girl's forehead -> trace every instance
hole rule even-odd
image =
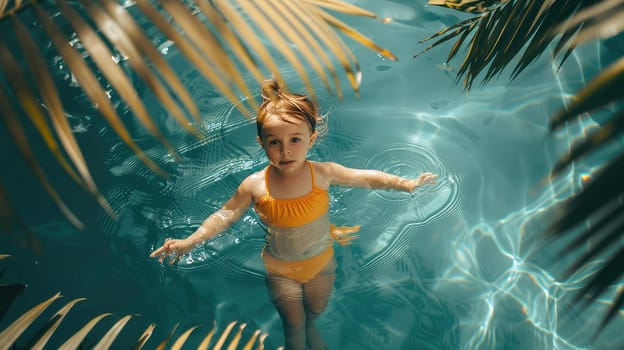
[[[268,116],[262,124],[262,128],[265,133],[285,132],[287,133],[302,132],[309,132],[309,129],[305,122],[297,118],[291,117],[285,120],[277,116]]]
[[[298,118],[291,116],[284,116],[270,115],[262,122],[263,127],[276,127],[297,126],[301,126],[301,125],[305,126],[305,122]]]

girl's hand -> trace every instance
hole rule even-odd
[[[181,258],[179,257],[188,253],[192,250],[194,245],[189,241],[185,239],[166,239],[163,245],[149,255],[153,258],[157,257],[159,258],[159,262],[163,263],[167,259],[169,259],[169,264],[172,265],[177,262]]]
[[[359,231],[360,225],[351,227],[349,226],[344,226],[338,227],[330,223],[330,236],[341,245],[347,245],[351,244],[353,240],[359,238],[355,233]]]
[[[436,183],[437,175],[434,174],[430,172],[425,172],[420,175],[418,179],[414,179],[408,180],[407,184],[406,185],[408,192],[412,192],[417,188],[426,184],[434,184]]]

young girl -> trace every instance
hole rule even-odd
[[[423,185],[435,182],[436,176],[430,173],[423,173],[416,179],[406,179],[379,171],[352,169],[333,162],[315,162],[307,160],[307,154],[317,137],[316,124],[319,117],[316,105],[308,97],[283,91],[277,82],[271,80],[264,83],[262,89],[263,102],[259,108],[257,116],[257,141],[264,150],[269,161],[269,166],[245,178],[232,197],[216,212],[208,217],[196,231],[185,239],[170,239],[152,253],[150,257],[159,257],[161,262],[168,258],[172,264],[182,255],[189,253],[195,245],[210,239],[230,226],[244,215],[252,203],[257,214],[266,227],[266,245],[261,255],[267,271],[266,281],[270,297],[281,317],[285,338],[285,349],[290,350],[327,348],[313,322],[326,307],[333,288],[336,264],[333,251],[333,239],[342,244],[349,244],[360,227],[335,227],[329,223],[329,185],[338,185],[410,192]]]

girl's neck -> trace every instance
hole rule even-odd
[[[304,178],[309,171],[309,165],[307,160],[302,163],[299,167],[292,169],[281,170],[273,165],[270,165],[271,169],[270,170],[274,175],[276,180],[283,181],[292,181],[304,176]]]
[[[293,171],[281,172],[276,168],[272,166],[269,169],[269,180],[267,184],[267,187],[271,194],[275,198],[294,198],[302,196],[308,193],[312,190],[312,181],[308,163],[307,162],[297,169],[290,169]]]

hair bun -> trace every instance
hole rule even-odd
[[[282,92],[282,88],[277,80],[272,79],[268,79],[263,82],[261,89],[261,95],[264,100],[269,100],[273,101],[281,97]]]

